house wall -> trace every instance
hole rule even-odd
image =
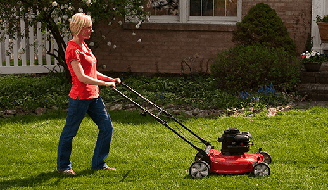
[[[98,70],[104,72],[112,71],[117,72],[158,73],[179,73],[202,72],[209,72],[209,66],[212,59],[219,53],[234,46],[232,39],[232,31],[236,29],[236,26],[222,25],[196,24],[163,24],[145,23],[138,29],[135,28],[135,24],[124,23],[120,28],[113,25],[104,25],[95,29],[110,37],[111,41],[111,46],[107,46],[106,39],[102,39],[104,43],[99,43],[99,47],[93,50],[98,60]],[[245,16],[250,8],[261,2],[269,4],[274,9],[285,24],[291,37],[295,42],[299,53],[305,50],[305,46],[311,26],[311,16],[312,0],[243,0],[242,5],[242,16]],[[131,35],[134,31],[137,35]],[[137,42],[139,38],[142,42]],[[113,45],[117,46],[114,50]]]

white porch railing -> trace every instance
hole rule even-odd
[[[35,31],[34,26],[28,26],[27,28],[23,19],[20,19],[20,25],[21,33],[25,33],[26,28],[28,29],[28,37],[18,37],[16,33],[13,39],[9,35],[5,35],[4,41],[0,41],[0,74],[10,74],[33,73],[47,73],[51,71],[63,72],[63,68],[57,64],[57,60],[53,58],[54,57],[45,53],[49,50],[56,55],[58,54],[53,50],[58,48],[57,44],[53,38],[49,38],[41,32],[41,23],[37,23]],[[69,37],[65,37],[64,40],[67,44],[68,38]],[[49,47],[49,40],[51,44],[51,47]],[[2,35],[4,31],[0,31]]]
[[[313,45],[312,49],[315,51],[319,51],[320,53],[324,53],[324,50],[328,50],[328,43],[322,43],[319,32],[318,26],[316,23],[316,19],[317,15],[321,16],[322,18],[324,15],[328,15],[328,0],[312,0],[312,27],[311,34]]]

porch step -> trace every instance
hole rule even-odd
[[[310,72],[302,71],[300,76],[301,80],[301,84],[299,90],[299,94],[302,96],[306,96],[306,99],[314,101],[328,101],[328,63],[323,63],[320,69],[320,72]]]
[[[307,84],[301,84],[299,90],[299,94],[302,96],[306,96],[307,101],[308,100],[319,101],[328,101],[328,83],[326,84],[319,84],[309,83]]]
[[[326,71],[322,71],[322,70],[319,72],[304,72],[306,71],[301,72],[301,83],[304,84],[328,84],[328,72]]]

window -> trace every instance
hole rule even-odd
[[[145,9],[145,11],[150,12],[152,16],[164,15],[168,15],[175,16],[179,15],[179,0],[148,0]]]
[[[218,24],[234,24],[237,22],[241,21],[241,16],[242,0],[179,0],[159,0],[147,0],[145,7],[144,5],[146,11],[151,13],[150,22],[157,23],[185,23]]]
[[[190,16],[237,16],[237,0],[190,0]]]
[[[145,10],[146,11],[151,13],[150,22],[169,23],[180,23],[179,18],[181,6],[179,6],[179,0],[146,0],[146,5],[144,6]],[[183,0],[181,1],[185,1],[187,0]]]

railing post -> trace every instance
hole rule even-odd
[[[6,34],[5,37],[5,55],[6,59],[5,57],[6,62],[6,66],[10,66],[10,55],[8,54],[9,52],[9,35]]]
[[[38,65],[41,65],[39,66],[43,65],[42,61],[43,62],[42,58],[43,60],[43,48],[42,37],[41,26],[41,22],[38,22],[37,25],[37,42],[36,46],[37,46],[38,61]]]
[[[11,56],[12,55],[11,57],[13,57],[14,63],[14,67],[17,67],[18,65],[18,44],[19,44],[17,32],[14,34],[13,40],[12,38],[13,42],[13,48]]]
[[[35,40],[34,30],[34,26],[32,25],[33,26],[29,26],[29,38],[30,54],[30,66],[34,66],[35,58],[34,49],[35,51],[35,45],[34,38]],[[29,15],[29,18],[33,19],[34,17],[32,10]]]
[[[52,43],[52,39],[49,37],[48,32],[47,30],[44,36],[45,45],[46,61],[46,65],[51,65],[51,57],[48,53],[47,55],[47,51],[50,51],[51,53],[51,49],[50,49],[52,46],[52,44],[50,48],[49,43]]]
[[[20,51],[22,51],[21,54],[22,66],[26,66],[27,64],[26,49],[26,44],[25,29],[25,23],[24,19],[20,19],[20,23],[21,35],[21,44]]]
[[[5,50],[3,49],[5,49],[4,46],[3,42],[1,40],[0,43],[0,66],[2,66],[2,62],[5,61]],[[1,36],[4,31],[2,30],[0,30],[0,34]]]

